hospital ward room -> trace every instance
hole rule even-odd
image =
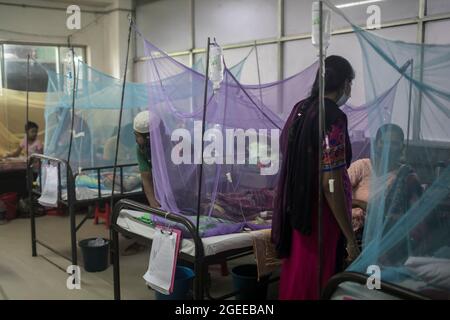
[[[198,300],[225,303],[227,314],[279,316],[285,300],[338,300],[342,301],[361,300],[450,300],[450,32],[450,0],[4,0],[0,2],[0,300],[153,300],[170,313],[189,315]],[[169,304],[168,300],[183,300],[184,304]]]

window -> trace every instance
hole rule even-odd
[[[42,92],[47,91],[47,82],[48,80],[47,71],[62,72],[65,58],[70,48],[64,47],[43,45],[11,44],[6,43],[0,44],[2,53],[0,66],[2,66],[1,79],[1,84],[2,88],[25,91],[27,84],[27,58],[29,54],[31,58],[30,65],[30,72],[29,91]],[[78,46],[75,50],[75,55],[84,61],[84,48]]]

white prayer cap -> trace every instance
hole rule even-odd
[[[137,114],[135,118],[134,119],[133,128],[136,132],[145,134],[149,132],[159,126],[160,121],[159,117],[152,113],[147,110],[148,111],[143,111]]]

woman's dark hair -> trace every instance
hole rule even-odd
[[[401,127],[395,124],[390,124],[392,123],[388,124],[385,124],[381,126],[378,130],[376,134],[376,142],[380,141],[380,139],[388,133],[390,132],[395,134],[399,137],[402,142],[404,141],[404,135],[403,131]]]
[[[25,126],[25,132],[28,132],[28,130],[33,129],[33,128],[38,129],[38,125],[34,122],[30,121],[26,123]]]
[[[355,75],[354,71],[349,61],[342,57],[337,55],[328,56],[325,60],[325,93],[335,91],[341,88],[346,80],[350,81],[354,79]],[[310,100],[316,99],[319,95],[319,71],[318,71],[311,91]]]

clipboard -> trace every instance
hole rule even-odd
[[[143,277],[144,279],[151,288],[163,294],[168,295],[173,292],[177,261],[178,254],[182,237],[181,230],[169,228],[159,225],[158,224],[155,228],[156,232],[153,238],[152,246],[149,259],[149,263],[147,271]]]

